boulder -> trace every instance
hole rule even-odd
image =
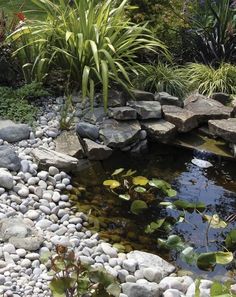
[[[89,111],[84,115],[83,120],[92,124],[101,123],[107,116],[106,111],[105,113],[104,107],[96,107],[98,108],[93,108],[93,110],[89,109]]]
[[[137,101],[154,101],[155,99],[155,97],[153,93],[149,92],[148,92],[141,90],[134,89],[132,92],[133,99],[135,99]]]
[[[181,132],[186,132],[190,131],[198,126],[198,117],[192,112],[186,109],[182,109],[182,108],[176,106],[164,105],[162,108],[165,120],[175,125],[178,131]]]
[[[21,164],[20,159],[12,147],[8,145],[4,145],[0,146],[0,167],[9,169],[10,170],[15,171],[19,171],[21,167]]]
[[[175,271],[175,267],[171,264],[166,261],[160,257],[156,255],[150,253],[139,251],[133,251],[129,253],[128,252],[127,257],[128,259],[132,259],[138,262],[139,269],[147,268],[151,268],[158,269],[162,272],[163,277],[168,275]]]
[[[215,120],[210,120],[208,123],[210,132],[217,136],[218,136],[229,142],[236,144],[236,118],[229,118],[231,119]]]
[[[218,93],[213,93],[211,96],[211,98],[223,104],[223,105],[227,105],[230,101],[230,95],[222,92],[216,92]]]
[[[166,142],[173,138],[176,134],[177,130],[175,126],[171,123],[162,119],[160,120],[154,120],[142,121],[141,124],[142,129],[145,129],[149,138],[154,141],[157,141]]]
[[[52,166],[64,171],[69,172],[73,171],[77,167],[78,163],[78,159],[75,158],[68,155],[51,150],[47,148],[41,147],[39,148],[33,149],[31,153],[36,162],[38,163],[39,167],[43,169],[46,168],[46,169]]]
[[[88,138],[92,140],[97,140],[99,136],[99,128],[95,125],[85,122],[80,121],[76,126],[76,131],[81,138]]]
[[[137,114],[136,110],[128,106],[122,106],[124,107],[120,107],[110,108],[109,110],[110,114],[109,112],[110,117],[111,117],[117,120],[133,120],[137,118]]]
[[[211,99],[201,95],[194,95],[186,99],[184,104],[185,106],[184,108],[189,111],[193,112],[197,117],[199,123],[204,123],[212,119],[225,119],[230,117],[232,113],[233,109],[234,108],[224,106],[223,104],[213,99]]]
[[[9,120],[0,120],[0,139],[2,139],[10,143],[17,142],[26,139],[28,139],[30,134],[30,129],[28,125],[26,124],[17,124]]]
[[[139,118],[144,120],[145,119],[158,119],[162,117],[161,106],[159,102],[155,101],[131,101],[127,103],[129,104],[128,105],[134,108],[137,112]]]
[[[159,101],[161,105],[172,105],[180,107],[183,107],[183,101],[181,100],[177,97],[171,95],[165,92],[160,92],[155,95],[155,100]]]
[[[133,143],[137,140],[139,139],[139,133],[141,129],[139,122],[134,120],[134,121],[123,122],[114,120],[115,119],[109,119],[104,121],[99,132],[100,133],[100,137],[106,146],[113,148],[122,148],[128,145]]]
[[[109,89],[108,98],[108,106],[111,107],[118,107],[126,105],[127,98],[126,100],[124,93],[124,92],[116,90],[111,89],[110,91]]]
[[[74,131],[64,131],[54,140],[56,145],[56,149],[55,150],[60,153],[66,154],[73,157],[79,158],[83,158],[85,154],[78,138],[78,137]]]
[[[161,296],[160,292],[159,287],[157,284],[153,283],[140,283],[126,282],[128,283],[124,283],[120,286],[122,287],[122,292],[128,296],[129,297],[157,297]]]
[[[112,149],[111,149],[105,145],[99,144],[89,139],[84,139],[83,142],[84,142],[85,152],[89,160],[102,160],[106,159],[110,157],[112,153]]]
[[[1,220],[0,223],[0,237],[4,242],[8,242],[14,245],[16,249],[22,248],[30,251],[34,251],[39,249],[39,248],[42,244],[44,240],[37,230],[32,227],[33,226],[33,222],[29,220],[27,222],[20,218],[16,217],[14,218],[6,218]]]

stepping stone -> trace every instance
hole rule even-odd
[[[140,119],[159,119],[162,117],[161,106],[159,102],[155,101],[132,101],[128,102],[128,105],[132,107],[136,110],[138,115]]]
[[[32,150],[31,154],[38,164],[40,168],[45,169],[50,168],[48,167],[53,166],[59,169],[68,172],[75,170],[79,162],[78,159],[75,158],[65,154],[61,153],[42,147],[41,147],[33,150]]]
[[[181,100],[177,97],[171,95],[165,92],[160,92],[156,94],[155,99],[155,100],[159,101],[161,105],[172,105],[180,107],[183,107],[183,101]]]
[[[104,121],[99,132],[100,133],[100,137],[105,145],[112,148],[122,148],[137,141],[139,138],[139,133],[141,129],[139,122],[134,120],[132,121],[125,122],[119,121],[117,121],[113,119],[109,119]]]
[[[122,106],[124,107],[119,107],[111,108],[109,109],[110,113],[110,117],[111,117],[117,120],[135,120],[137,117],[137,113],[135,109],[128,106]]]
[[[0,139],[4,139],[3,140],[8,142],[11,143],[17,142],[26,139],[28,139],[30,135],[30,129],[28,125],[26,124],[17,124],[12,121],[8,120],[0,120]]]
[[[210,120],[208,123],[210,132],[222,138],[227,141],[232,143],[236,143],[236,118],[229,118],[231,119],[215,120]]]
[[[89,160],[102,160],[106,159],[110,157],[112,153],[112,149],[111,149],[105,145],[99,144],[89,139],[83,139],[86,154]]]
[[[198,122],[200,123],[204,123],[212,119],[225,119],[230,117],[233,110],[233,108],[224,106],[224,105],[217,101],[213,99],[211,99],[201,95],[193,95],[195,96],[190,97],[186,100],[185,101],[185,105],[184,109],[185,109],[194,113],[198,118]]]
[[[162,120],[154,120],[142,121],[141,124],[142,129],[146,130],[147,132],[148,137],[152,140],[156,141],[166,142],[175,136],[177,130],[175,126],[175,125],[167,121],[160,119]]]
[[[178,132],[186,132],[190,131],[198,126],[198,117],[192,112],[188,110],[180,108],[180,107],[168,105],[163,105],[162,108],[164,115],[165,120],[173,124],[177,127]]]
[[[78,137],[74,131],[63,131],[54,141],[56,145],[56,149],[55,150],[60,153],[66,154],[73,157],[79,158],[83,158],[85,155],[82,147],[78,138]]]

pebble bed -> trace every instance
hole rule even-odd
[[[52,102],[43,107],[43,111],[36,124],[35,132],[30,132],[30,138],[13,145],[21,160],[21,168],[19,172],[11,172],[0,168],[0,220],[15,217],[23,219],[43,237],[43,243],[37,251],[30,251],[20,248],[16,248],[14,244],[1,241],[0,246],[0,296],[9,297],[48,297],[52,295],[47,285],[53,277],[47,274],[50,269],[49,265],[40,263],[40,255],[45,252],[55,250],[55,245],[60,244],[72,248],[82,262],[91,264],[95,267],[103,267],[120,281],[122,289],[121,297],[155,297],[162,296],[166,297],[195,296],[195,284],[193,279],[188,276],[177,277],[174,273],[166,277],[161,270],[154,267],[147,267],[142,269],[134,259],[128,258],[126,254],[120,253],[109,244],[100,240],[98,233],[94,234],[87,229],[88,224],[86,214],[72,210],[68,195],[62,194],[63,190],[72,190],[71,178],[67,173],[63,172],[52,166],[46,171],[39,171],[30,154],[32,149],[41,146],[55,150],[53,139],[60,134],[59,126],[60,106]],[[201,280],[201,296],[210,296],[210,289],[212,282],[208,280]],[[7,143],[0,139],[0,145]]]

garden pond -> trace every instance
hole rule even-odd
[[[137,213],[130,211],[130,202],[120,198],[115,194],[116,188],[110,190],[101,181],[102,174],[97,174],[100,179],[94,187],[79,183],[79,187],[75,188],[72,198],[79,210],[89,214],[89,228],[99,232],[101,238],[112,243],[121,251],[127,252],[136,249],[157,254],[176,265],[180,272],[211,278],[220,278],[224,276],[231,278],[236,278],[236,263],[233,259],[234,246],[234,236],[229,238],[231,244],[226,245],[226,238],[230,231],[236,228],[236,161],[223,159],[201,151],[195,151],[164,145],[153,144],[149,149],[149,153],[141,158],[132,158],[124,153],[118,153],[102,163],[105,173],[105,180],[118,179],[119,175],[125,174],[129,169],[136,170],[132,177],[143,176],[150,180],[154,178],[168,182],[177,193],[176,197],[172,192],[167,198],[165,191],[156,193],[148,188],[146,193],[135,193],[136,200],[138,195],[153,195],[154,199],[147,199],[148,207]],[[191,162],[195,158],[206,160],[214,166],[207,168],[198,167]],[[219,253],[218,261],[212,258],[212,252],[222,251],[223,259]],[[119,168],[125,168],[121,173],[113,175],[111,174]],[[201,253],[208,253],[201,260],[197,259]],[[170,241],[165,240],[171,235],[175,235]],[[124,176],[122,182],[128,182]],[[138,189],[143,188],[141,183]],[[205,265],[206,258],[209,263]]]

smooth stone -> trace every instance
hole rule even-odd
[[[19,171],[21,166],[20,159],[13,148],[11,146],[7,145],[1,145],[0,148],[0,167],[9,169],[10,170],[15,171]]]
[[[124,260],[123,263],[123,268],[130,272],[135,272],[136,268],[137,268],[137,264],[138,264],[136,260],[132,259],[126,259],[128,260]]]
[[[0,139],[2,139],[10,143],[20,141],[29,138],[30,132],[29,126],[26,124],[16,124],[13,122],[9,120],[0,120]]]
[[[193,282],[192,278],[188,276],[185,276],[181,277],[166,277],[160,281],[159,285],[161,289],[165,291],[168,289],[175,289],[184,293],[186,292],[188,288]]]
[[[87,122],[80,121],[76,126],[76,131],[78,135],[82,138],[87,138],[93,140],[97,140],[99,136],[99,128],[95,125],[91,124]]]
[[[151,282],[154,282],[159,283],[162,278],[162,274],[161,270],[152,268],[144,268],[143,270],[143,274],[144,278]]]
[[[208,123],[210,132],[217,136],[222,138],[227,141],[231,143],[236,143],[236,118],[229,118],[231,119],[214,120],[210,120]]]
[[[102,160],[106,159],[110,157],[112,153],[112,149],[108,147],[105,145],[99,144],[89,139],[83,139],[85,151],[85,153],[89,160]]]
[[[38,250],[44,241],[44,238],[39,236],[35,237],[33,237],[21,238],[13,237],[9,239],[9,242],[13,244],[17,249],[24,249],[30,251],[34,251]]]
[[[2,187],[6,189],[12,189],[14,184],[13,176],[8,172],[4,170],[0,169],[0,187]]]
[[[122,292],[128,296],[131,297],[158,297],[160,296],[160,292],[159,287],[157,284],[153,283],[146,284],[130,283],[124,283],[120,286],[122,287]]]
[[[117,258],[118,254],[117,256],[117,250],[114,248],[110,246],[110,244],[103,242],[102,244],[101,242],[101,247],[104,253],[108,255],[112,258]]]
[[[169,289],[167,290],[163,293],[163,297],[181,297],[183,296],[181,292],[179,290],[173,289]]]

